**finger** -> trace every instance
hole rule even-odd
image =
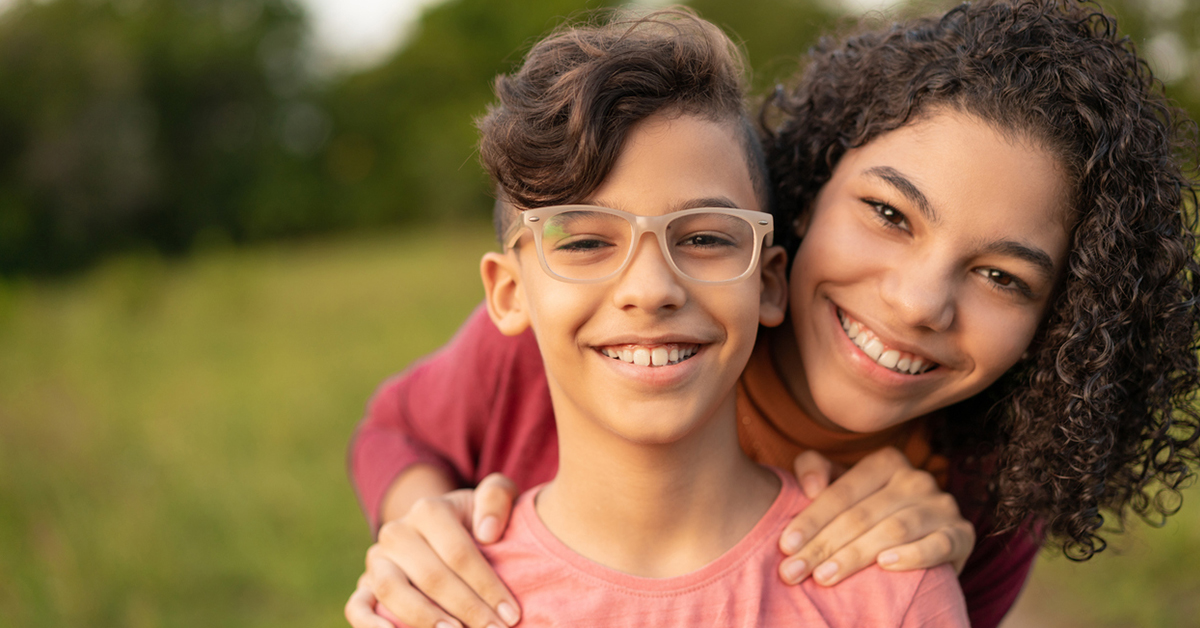
[[[500,473],[491,473],[479,483],[474,493],[473,526],[475,537],[480,543],[488,544],[499,540],[507,526],[514,500],[518,492],[515,483]]]
[[[940,528],[932,533],[916,541],[887,549],[879,554],[876,561],[882,568],[892,571],[904,571],[929,568],[948,563],[952,565],[957,573],[961,573],[962,569],[974,546],[975,534],[973,526],[969,522],[963,521],[956,525]]]
[[[898,475],[911,476],[898,479],[840,515],[814,538],[812,543],[797,553],[796,558],[813,568],[812,575],[819,584],[832,585],[876,561],[881,552],[887,549],[916,541],[948,526],[969,525],[958,516],[957,506],[952,496],[937,491],[936,485],[930,476],[926,487],[923,472],[911,471]],[[953,561],[955,548],[948,546],[947,553],[939,563]],[[918,498],[906,505],[905,496]]]
[[[786,554],[794,554],[811,541],[838,516],[864,499],[885,487],[894,476],[896,471],[887,469],[878,460],[869,465],[866,458],[859,464],[852,468],[822,492],[786,526],[781,536],[780,549]]]
[[[492,609],[508,625],[516,624],[520,617],[520,608],[512,594],[498,577],[469,534],[460,525],[456,525],[454,513],[434,508],[424,513],[415,513],[412,521],[414,528],[440,560],[447,567],[469,588],[475,596]],[[451,601],[433,597],[448,611],[460,618],[464,617]]]
[[[904,506],[898,503],[894,496],[885,491],[880,491],[855,504],[844,508],[831,519],[829,523],[813,534],[800,550],[780,564],[780,576],[789,584],[797,583],[810,575],[820,575],[819,583],[838,572],[837,566],[830,572],[829,562],[832,556]],[[894,542],[876,547],[876,552],[898,544]],[[871,553],[867,559],[868,564],[874,561],[875,553]],[[861,568],[862,558],[851,562]],[[918,537],[904,539],[901,543],[913,540]],[[839,503],[838,507],[846,505]]]
[[[399,623],[416,628],[460,628],[462,624],[415,589],[405,573],[387,558],[385,554],[374,547],[368,552],[366,582],[373,592],[378,602],[371,614],[388,623],[390,628],[393,619]]]
[[[795,476],[805,495],[811,500],[816,498],[829,484],[833,464],[816,450],[808,450],[798,455],[794,460],[793,465]]]
[[[827,556],[814,556],[809,564],[816,565],[811,575],[818,584],[833,585],[877,561],[879,556],[890,548],[916,541],[938,531],[937,523],[927,510],[919,508],[906,508],[881,517],[879,523],[849,539],[837,538],[829,543],[826,548],[843,543]],[[869,512],[864,521],[879,515]]]
[[[405,572],[415,587],[448,612],[470,626],[513,625],[519,620],[520,611],[515,599],[495,574],[462,524],[458,511],[441,500],[420,500],[397,526],[386,526],[381,532],[380,545],[384,546],[391,560]]]
[[[353,628],[394,628],[392,623],[377,615],[375,611],[376,598],[369,585],[368,587],[365,575],[360,578],[357,586],[347,602],[344,609],[345,618]]]

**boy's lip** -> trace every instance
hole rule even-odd
[[[649,366],[656,367],[673,366],[692,357],[700,350],[701,345],[697,343],[626,343],[600,346],[596,348],[600,353],[611,359],[621,360],[626,363],[644,367]]]

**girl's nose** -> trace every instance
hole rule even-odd
[[[687,300],[687,291],[665,257],[655,235],[646,232],[635,245],[632,258],[617,280],[613,295],[615,306],[625,310],[634,309],[654,313],[664,309],[679,309]]]
[[[937,332],[947,331],[953,323],[956,313],[957,283],[952,265],[941,261],[932,256],[924,259],[901,260],[894,264],[885,275],[880,288],[883,301],[890,306],[896,319],[909,327],[923,328]]]

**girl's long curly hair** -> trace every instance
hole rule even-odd
[[[798,84],[767,99],[762,117],[782,225],[806,211],[846,151],[943,108],[984,118],[999,129],[1032,138],[1061,160],[1074,191],[1074,231],[1066,271],[1028,356],[985,392],[948,410],[941,445],[967,460],[986,461],[987,494],[1000,531],[1036,521],[1071,558],[1086,559],[1106,546],[1101,534],[1106,512],[1122,523],[1128,511],[1155,522],[1176,511],[1197,458],[1200,418],[1197,414],[1200,265],[1197,261],[1195,165],[1196,125],[1163,97],[1161,86],[1128,39],[1118,36],[1115,21],[1090,3],[1065,0],[986,0],[959,6],[939,17],[921,18],[840,40],[824,39],[813,49]],[[778,234],[794,253],[798,239],[782,228]]]

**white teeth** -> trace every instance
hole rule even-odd
[[[866,345],[862,347],[863,352],[867,354],[873,361],[878,361],[884,350],[884,344],[876,338],[872,338]]]
[[[882,366],[891,369],[896,367],[900,357],[899,351],[893,350],[885,350],[876,362]]]
[[[937,365],[921,358],[904,353],[898,350],[890,349],[870,330],[857,321],[850,318],[839,311],[838,315],[842,326],[848,338],[876,363],[884,367],[898,372],[917,375],[931,369]]]
[[[688,347],[675,346],[640,347],[636,346],[618,349],[605,347],[600,348],[600,352],[607,357],[640,366],[667,366],[676,364],[694,355],[700,349],[696,346]]]

